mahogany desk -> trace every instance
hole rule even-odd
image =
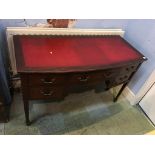
[[[74,92],[79,92],[91,89],[95,89],[96,92],[107,90],[118,85],[123,84],[123,85],[116,97],[114,99],[115,102],[119,96],[134,74],[146,58],[139,52],[122,38],[119,36],[48,36],[38,35],[34,36],[30,35],[15,35],[13,39],[14,40],[14,44],[16,60],[17,70],[21,78],[22,90],[26,120],[26,124],[30,126],[29,113],[29,100],[43,100],[47,99],[56,100],[60,100],[64,98],[67,94]]]

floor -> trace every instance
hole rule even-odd
[[[147,133],[145,134],[148,135],[155,135],[155,130],[153,130]]]
[[[0,134],[11,135],[41,135],[39,134],[48,135],[59,135],[63,134],[68,135],[139,135],[148,133],[155,129],[151,123],[143,113],[137,106],[131,106],[127,100],[122,95],[116,103],[112,103],[113,96],[109,91],[95,94],[94,90],[78,94],[72,94],[66,97],[64,101],[58,102],[54,102],[50,103],[49,101],[36,101],[31,101],[30,111],[30,117],[33,122],[31,126],[25,126],[25,118],[23,112],[22,98],[21,93],[17,92],[15,93],[14,100],[11,111],[11,119],[9,123],[4,124],[0,123]]]

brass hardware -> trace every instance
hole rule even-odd
[[[40,92],[45,96],[51,96],[53,93],[53,91],[51,91],[48,93],[47,93],[43,91]]]
[[[49,81],[46,81],[46,79],[41,79],[42,82],[46,84],[52,84],[55,80],[55,78],[53,78]]]
[[[120,80],[122,81],[123,79],[121,76]]]
[[[77,78],[80,80],[78,81],[84,82],[88,81],[89,77],[87,76],[83,76],[85,77],[81,77]]]
[[[108,72],[104,75],[107,77],[111,76],[112,73],[110,72]]]

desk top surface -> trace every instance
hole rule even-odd
[[[17,71],[28,70],[41,70],[39,69],[48,70],[56,69],[58,70],[70,68],[86,68],[90,69],[96,67],[101,67],[115,65],[127,62],[130,62],[143,59],[143,55],[134,48],[122,38],[119,36],[84,36],[86,37],[78,36],[59,36],[55,37],[49,36],[27,36],[21,35],[23,36],[15,36],[14,39],[15,47],[15,51],[17,63]]]

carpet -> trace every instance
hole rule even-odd
[[[25,126],[25,117],[23,111],[22,101],[20,93],[16,93],[15,96],[11,115],[11,119],[9,123],[4,124],[4,134],[9,135],[64,135],[62,134],[69,135],[139,135],[147,133],[155,129],[154,127],[145,116],[141,110],[135,106],[131,106],[125,98],[121,97],[116,103],[112,102],[113,96],[109,91],[101,93],[95,93],[94,90],[78,94],[72,94],[66,97],[63,101],[59,102],[39,101],[35,101],[31,102],[30,115],[31,119],[33,122],[31,126]]]

